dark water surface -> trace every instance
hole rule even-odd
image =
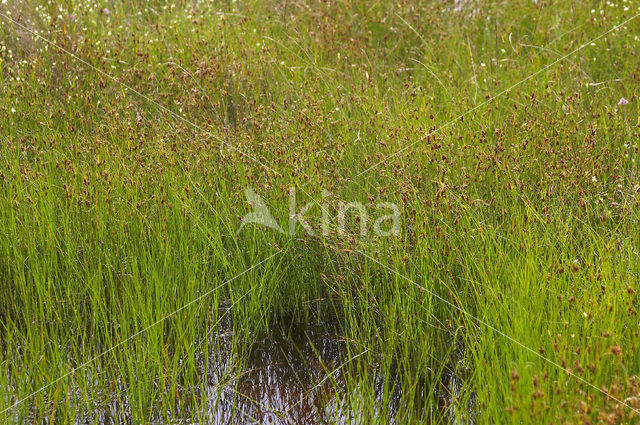
[[[304,325],[297,325],[285,330],[276,330],[264,335],[253,347],[242,368],[243,372],[228,388],[221,392],[212,388],[209,408],[206,415],[206,423],[219,424],[235,423],[248,424],[341,424],[345,423],[364,424],[370,422],[371,418],[363,418],[357,405],[359,384],[359,377],[352,372],[358,353],[347,355],[346,343],[334,334],[324,330]],[[374,414],[377,418],[384,408],[386,414],[383,423],[402,423],[402,412],[404,400],[398,376],[386,376],[374,366],[369,365],[367,373],[374,384],[376,404]],[[425,387],[424,392],[432,391],[437,403],[432,414],[453,417],[451,399],[456,396],[461,387],[461,382],[456,375],[450,373],[443,376],[436,389]],[[423,406],[430,394],[424,394],[417,404]],[[371,382],[367,387],[371,391]]]
[[[259,337],[248,353],[241,355],[232,352],[233,340],[230,331],[213,336],[214,352],[201,355],[196,366],[202,373],[202,380],[196,388],[181,388],[180,392],[188,400],[195,393],[200,405],[198,412],[184,402],[177,401],[177,409],[164,415],[158,410],[150,412],[149,423],[159,424],[341,424],[396,423],[406,423],[407,401],[402,392],[399,373],[383,372],[378,365],[363,365],[357,353],[348,353],[345,341],[333,333],[308,325],[296,325],[285,329],[276,329]],[[124,382],[115,381],[112,394],[99,394],[87,405],[86,398],[79,397],[70,403],[83,413],[76,421],[77,424],[111,424],[134,423]],[[418,401],[414,399],[414,413],[441,418],[437,423],[452,422],[455,405],[452,401],[461,391],[461,381],[454,373],[445,373],[435,385],[424,385]],[[360,391],[370,391],[367,400],[376,399],[375,406],[368,406],[368,416],[362,416],[362,408],[358,404]],[[359,370],[366,370],[366,378],[354,371],[357,365]],[[176,419],[171,420],[161,419],[168,416]]]

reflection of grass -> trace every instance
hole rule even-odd
[[[636,413],[430,295],[435,293],[632,407],[638,408],[637,298],[639,261],[637,141],[638,20],[631,22],[437,133],[431,131],[530,75],[638,12],[639,3],[628,1],[591,12],[591,5],[518,1],[493,3],[455,12],[452,3],[291,3],[238,1],[231,6],[125,2],[106,5],[91,1],[64,6],[39,0],[0,7],[6,13],[91,64],[197,125],[193,127],[0,17],[0,182],[0,321],[0,386],[5,389],[0,405],[5,420],[39,422],[46,417],[64,424],[89,412],[100,416],[100,400],[120,398],[116,411],[103,414],[135,421],[205,415],[207,386],[197,359],[212,351],[222,306],[232,306],[228,319],[239,363],[230,365],[229,377],[239,375],[257,333],[282,324],[304,322],[335,329],[348,340],[346,359],[364,352],[348,370],[346,384],[357,423],[387,422],[394,384],[402,389],[402,422],[474,415],[477,422],[504,423],[631,421]],[[325,201],[334,216],[338,199],[367,203],[394,202],[402,208],[402,233],[396,238],[324,236],[309,237],[300,229],[295,239],[251,225],[235,233],[247,208],[243,194],[248,185],[261,195],[280,224],[287,223],[289,187],[297,187],[298,204]],[[12,408],[12,404],[280,250],[278,255]],[[447,371],[470,368],[469,375],[444,416],[433,393]],[[356,252],[363,251],[415,282],[415,286]],[[356,178],[360,172],[416,141],[412,148]],[[377,400],[378,376],[385,376],[389,397]],[[323,211],[316,205],[307,216],[309,223],[319,223]],[[324,201],[322,189],[334,194]],[[623,95],[630,104],[616,105]],[[348,223],[357,234],[358,221]]]

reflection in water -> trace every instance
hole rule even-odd
[[[230,423],[291,424],[323,424],[364,423],[368,420],[360,414],[361,409],[357,408],[357,395],[348,393],[359,387],[358,378],[352,373],[347,377],[351,359],[347,358],[345,343],[332,334],[306,326],[297,326],[285,332],[273,332],[257,342],[244,364],[244,373],[220,394],[213,386],[211,390],[213,400],[207,413],[207,423],[224,424]],[[383,423],[401,421],[397,416],[404,401],[399,385],[390,385],[380,371],[373,369],[370,374],[377,376],[375,381],[376,417],[386,417]],[[452,416],[451,396],[456,396],[461,384],[454,375],[450,374],[437,386],[444,390],[437,396],[441,415]],[[420,406],[429,398],[428,389],[425,385]],[[346,385],[345,380],[349,380],[350,386]],[[380,415],[384,408],[386,415]],[[400,379],[397,375],[392,381]]]
[[[214,336],[214,351],[200,358],[197,366],[204,378],[207,363],[206,383],[202,382],[195,388],[182,388],[183,394],[192,392],[199,401],[200,407],[187,403],[180,396],[176,400],[176,409],[172,413],[155,410],[147,419],[154,424],[328,424],[400,423],[406,422],[407,394],[402,395],[399,372],[390,378],[374,365],[368,365],[366,376],[374,382],[363,383],[365,378],[354,371],[357,361],[348,358],[346,344],[334,334],[304,325],[297,325],[285,331],[277,330],[260,337],[246,356],[232,353],[232,337],[228,332]],[[77,418],[76,424],[113,424],[134,423],[124,382],[115,381],[111,394],[95,394],[88,398],[70,399],[71,404],[84,410],[85,414]],[[420,385],[423,389],[416,403],[418,410],[435,397],[438,413],[431,411],[443,420],[455,421],[453,398],[459,395],[462,385],[457,376],[451,373],[443,376],[436,386]],[[369,406],[368,415],[363,415],[359,404],[358,392],[374,391],[375,406]],[[173,420],[162,420],[168,414]]]
[[[335,415],[336,389],[344,388],[343,370],[339,367],[344,358],[345,347],[343,343],[325,333],[309,328],[297,327],[286,333],[274,333],[261,339],[253,348],[244,365],[244,373],[224,392],[222,397],[211,410],[209,418],[213,423],[229,423],[233,418],[237,422],[245,423],[280,424],[313,424],[334,423]]]

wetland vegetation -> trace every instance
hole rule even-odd
[[[640,140],[640,3],[636,0],[393,1],[1,0],[0,5],[0,417],[1,423],[381,423],[638,423],[640,416],[640,360],[638,318],[640,255],[638,144]],[[294,219],[294,234],[254,223],[240,226],[252,208],[245,195],[250,187],[283,230]],[[380,202],[396,205],[400,220],[399,232],[373,232]],[[357,208],[347,210],[342,228],[336,218],[346,202],[357,202],[374,216],[365,221]],[[289,209],[293,189],[298,212],[315,232],[307,232]]]

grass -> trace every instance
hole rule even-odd
[[[165,423],[180,420],[206,421],[209,404],[234,385],[259,334],[300,322],[336,332],[346,341],[343,368],[325,370],[343,413],[354,423],[440,423],[452,421],[483,423],[637,423],[640,406],[637,293],[640,271],[638,219],[640,184],[638,172],[640,17],[594,40],[640,11],[638,1],[473,1],[458,9],[453,2],[259,2],[69,1],[17,0],[0,4],[0,233],[0,414],[7,423],[68,423],[85,418],[101,422]],[[396,237],[359,236],[359,223],[351,213],[347,234],[320,232],[321,205],[335,215],[340,200],[364,202],[373,215],[377,202],[393,202],[401,208],[401,232]],[[295,186],[298,209],[312,201],[307,218],[317,233],[310,237],[299,225],[294,238],[253,224],[236,231],[248,210],[244,188],[252,187],[268,204],[276,220],[286,229],[289,190]],[[217,334],[231,332],[231,360],[212,386],[206,378],[216,370]],[[463,387],[441,405],[442,384],[453,373]]]

